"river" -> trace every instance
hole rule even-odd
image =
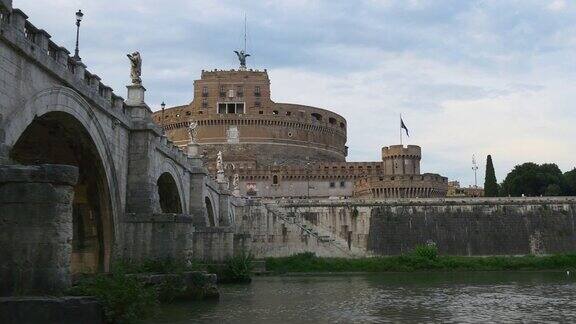
[[[348,275],[328,275],[269,277],[256,277],[249,285],[225,285],[221,287],[221,300],[208,302],[182,302],[162,306],[159,314],[146,323],[368,323],[429,322],[456,323],[515,322],[576,322],[576,277],[562,272],[460,272],[456,273],[392,273]]]

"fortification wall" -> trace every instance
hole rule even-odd
[[[499,202],[488,201],[484,202],[464,202],[451,205],[381,206],[372,209],[370,230],[368,242],[368,249],[379,255],[397,255],[411,251],[415,246],[425,244],[428,240],[437,244],[440,254],[451,255],[512,255],[560,253],[573,252],[576,248],[576,232],[574,227],[576,219],[576,201],[542,200],[530,200],[526,201],[518,200]]]
[[[570,252],[576,250],[576,197],[554,197],[550,198],[459,198],[393,199],[299,200],[269,200],[251,204],[244,208],[238,231],[252,234],[251,250],[259,257],[281,256],[308,251],[324,256],[344,256],[397,255],[410,252],[418,245],[425,244],[429,241],[436,243],[442,255],[499,255],[544,254]],[[302,229],[302,225],[318,233],[317,237]],[[334,242],[329,244],[322,240]]]

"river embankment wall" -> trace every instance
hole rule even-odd
[[[433,243],[438,247],[439,253],[446,255],[510,255],[566,253],[576,251],[576,197],[521,197],[517,198],[453,198],[397,199],[295,200],[282,199],[254,201],[245,205],[238,214],[238,233],[250,233],[244,244],[256,257],[276,257],[287,256],[303,252],[315,252],[318,256],[333,257],[350,257],[398,255],[411,252],[418,245]]]

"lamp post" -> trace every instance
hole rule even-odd
[[[164,101],[161,104],[161,124],[162,130],[164,133],[164,113],[166,105]]]
[[[76,12],[76,24],[77,28],[76,41],[75,52],[74,59],[77,61],[81,61],[81,59],[79,56],[79,32],[80,24],[83,18],[83,13],[79,9],[78,12]]]

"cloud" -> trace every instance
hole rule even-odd
[[[554,11],[559,11],[565,9],[566,5],[566,1],[564,0],[552,0],[548,6],[548,9]]]
[[[192,85],[202,69],[228,69],[238,66],[232,50],[243,46],[243,14],[248,16],[248,49],[252,55],[248,62],[252,67],[268,69],[272,85],[272,96],[276,101],[306,104],[334,110],[348,120],[348,143],[351,161],[379,160],[380,147],[399,143],[398,116],[401,112],[413,136],[406,141],[423,147],[422,171],[442,173],[465,184],[472,184],[471,156],[476,153],[481,169],[479,173],[482,183],[484,156],[492,153],[499,181],[515,165],[526,161],[555,162],[565,171],[575,166],[576,111],[571,103],[576,102],[574,53],[576,49],[576,8],[566,1],[518,0],[495,1],[361,0],[352,2],[343,0],[247,1],[133,0],[114,1],[62,0],[43,2],[32,0],[14,0],[14,6],[23,9],[35,25],[52,33],[54,42],[72,49],[74,44],[74,12],[81,7],[86,15],[81,28],[81,55],[89,70],[97,74],[121,96],[128,81],[128,64],[124,54],[138,48],[144,55],[143,75],[149,104],[157,108],[162,100],[173,106],[183,104],[192,100]]]

